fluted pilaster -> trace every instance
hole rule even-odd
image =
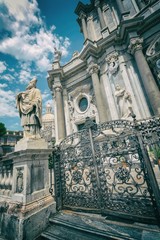
[[[102,29],[106,27],[106,26],[102,12],[100,6],[100,1],[98,0],[95,1],[95,6],[97,9],[98,14],[100,22],[101,27]]]
[[[59,84],[55,84],[53,85],[53,89],[55,94],[55,98],[57,114],[56,113],[57,117],[57,121],[58,135],[58,141],[59,141],[65,138],[66,134],[65,121],[64,108],[63,104],[62,87],[60,83]]]
[[[88,34],[86,22],[85,18],[86,20],[86,16],[83,12],[80,14],[80,18],[82,23],[82,28],[85,40],[88,38]]]
[[[106,110],[102,95],[100,84],[98,73],[99,71],[99,66],[97,64],[93,63],[91,63],[88,68],[88,71],[92,78],[92,81],[95,94],[96,101],[98,113],[99,113],[99,118],[101,123],[107,121]]]
[[[151,71],[148,64],[142,51],[142,46],[143,40],[144,39],[138,37],[130,39],[130,44],[128,48],[130,53],[133,54],[134,57],[141,76],[142,81],[150,102],[154,114],[160,114],[160,93],[157,86]]]

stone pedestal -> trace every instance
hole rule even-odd
[[[10,198],[5,199],[0,197],[0,202],[5,202],[5,206],[0,213],[0,217],[3,221],[0,220],[0,231],[2,236],[6,239],[20,240],[24,239],[29,240],[35,239],[46,227],[48,223],[50,213],[55,213],[56,209],[55,204],[54,197],[51,196],[49,192],[50,182],[50,173],[48,167],[48,158],[50,153],[51,155],[51,150],[47,149],[30,149],[28,150],[16,151],[16,152],[9,154],[3,159],[4,163],[9,160],[13,162],[13,167],[12,188]]]
[[[37,139],[39,138],[35,139],[37,138],[33,139],[29,138],[21,138],[23,139],[19,140],[15,146],[15,152],[23,150],[32,149],[48,149],[48,143],[44,140],[46,139],[41,138]]]

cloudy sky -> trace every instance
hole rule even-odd
[[[83,44],[83,36],[80,32],[79,26],[76,21],[77,17],[74,12],[79,0],[0,0],[0,122],[4,122],[8,130],[21,130],[20,123],[20,119],[17,111],[15,107],[15,97],[18,92],[25,90],[27,84],[35,75],[38,80],[37,86],[41,91],[43,99],[43,113],[47,102],[51,102],[51,94],[47,84],[47,70],[51,69],[51,64],[54,58],[54,47],[61,50],[62,54],[61,64],[64,64],[71,59],[73,52],[77,50],[80,51]],[[84,3],[89,3],[91,0],[80,0]]]

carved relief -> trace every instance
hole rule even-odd
[[[109,74],[113,75],[114,74],[118,71],[119,63],[118,58],[118,54],[117,52],[113,52],[107,56],[106,61],[108,65],[108,68]]]
[[[73,101],[69,100],[68,99],[68,104],[70,115],[70,117],[73,121],[74,115],[74,110]]]
[[[16,193],[22,193],[24,188],[23,181],[24,168],[17,168],[16,184]]]
[[[92,62],[89,66],[88,69],[89,74],[91,75],[95,73],[98,74],[99,70],[99,66],[96,64]]]
[[[93,89],[90,84],[85,84],[87,85],[80,86],[78,87],[73,91],[69,93],[69,98],[68,103],[70,118],[72,126],[73,131],[77,131],[77,124],[85,122],[86,117],[90,117],[94,119],[97,119],[98,114],[96,104],[95,106],[95,101],[93,91]]]

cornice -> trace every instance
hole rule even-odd
[[[74,12],[76,14],[79,16],[80,13],[82,12],[86,13],[91,11],[92,9],[93,11],[94,6],[94,2],[95,1],[91,0],[91,3],[89,4],[84,4],[80,1],[77,6]]]
[[[90,40],[85,40],[87,41],[85,46],[85,44],[84,43],[84,47],[80,53],[79,57],[80,57],[81,60],[86,61],[88,57],[92,56],[96,58],[97,58],[100,51],[100,50],[95,43]]]
[[[52,74],[53,77],[56,76],[54,77],[59,76],[63,77],[64,73],[63,72],[63,68],[61,67],[57,69],[55,69],[49,70],[48,73],[50,77]]]
[[[110,35],[104,38],[99,39],[96,43],[98,47],[100,50],[104,48],[105,48],[105,49],[110,47],[114,45],[115,44],[116,36],[117,31],[115,29]]]
[[[131,32],[138,32],[141,27],[142,23],[143,23],[144,17],[136,17],[134,18],[121,21],[116,34],[116,38],[115,40],[117,44],[120,43],[120,44],[125,43],[129,40],[128,35]]]
[[[65,72],[64,70],[64,74],[63,79],[65,80],[72,76],[77,74],[78,71],[84,69],[82,68],[86,69],[86,62],[82,62],[80,63],[77,65],[76,65],[72,68]],[[65,66],[64,67],[65,69]]]
[[[150,15],[144,19],[139,29],[139,33],[142,34],[148,30],[153,27],[155,27],[156,24],[160,23],[160,9]]]

